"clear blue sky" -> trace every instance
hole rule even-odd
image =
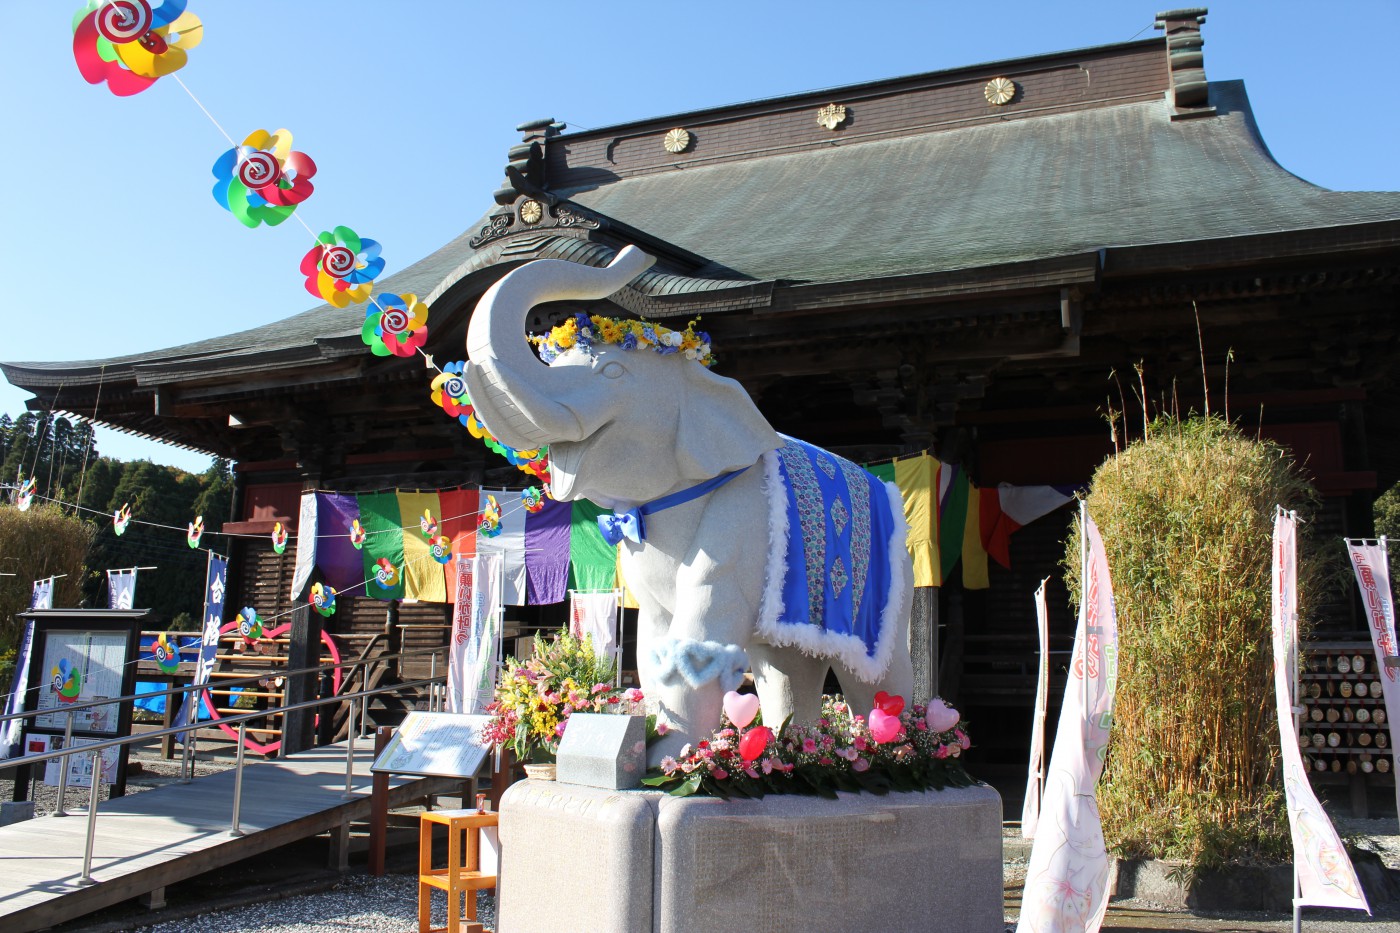
[[[205,25],[205,40],[179,75],[233,137],[286,126],[318,166],[313,197],[298,211],[317,230],[343,223],[382,243],[390,274],[456,236],[489,207],[519,122],[549,116],[583,128],[876,79],[1154,36],[1153,17],[1169,0],[1001,0],[997,2],[705,2],[526,3],[426,2],[189,0]],[[1,360],[87,360],[172,346],[282,319],[314,305],[296,268],[310,240],[297,222],[248,230],[212,201],[210,166],[229,143],[170,78],[134,98],[118,98],[81,80],[71,57],[70,17],[77,3],[3,1],[13,37],[0,64],[10,137],[0,149],[0,177],[8,178],[0,240],[8,293]],[[1281,165],[1313,183],[1338,190],[1400,190],[1399,1],[1371,0],[1326,4],[1296,0],[1227,0],[1213,4],[1205,30],[1206,73],[1211,80],[1245,79],[1264,136]],[[203,469],[207,458],[101,431],[100,452]],[[0,381],[0,412],[22,413],[27,394]]]

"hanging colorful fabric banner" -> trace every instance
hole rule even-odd
[[[494,695],[502,622],[501,588],[503,563],[500,553],[484,552],[458,563],[458,586],[454,616],[454,632],[449,659],[448,686],[448,708],[450,712],[481,713]]]
[[[1009,541],[1011,533],[1067,503],[1073,499],[1073,487],[1059,487],[1046,485],[1030,486],[1015,486],[1004,484],[982,489],[980,501],[980,528],[983,544],[988,554],[1003,567],[1010,568]]]
[[[362,557],[365,583],[363,595],[382,600],[403,599],[405,594],[403,575],[405,559],[404,550],[404,538],[397,493],[365,493],[358,496],[359,519],[366,532],[366,540],[360,553]]]
[[[526,605],[527,579],[525,556],[525,523],[526,513],[521,503],[517,492],[501,489],[481,489],[482,500],[489,494],[494,495],[501,506],[500,529],[497,535],[488,538],[479,535],[477,543],[478,554],[495,553],[502,557],[502,597],[504,605]]]
[[[317,532],[318,496],[313,492],[303,492],[300,499],[298,514],[296,547],[293,576],[290,591],[290,598],[295,602],[302,600],[307,594],[316,565],[319,540]]]
[[[568,565],[571,548],[570,544],[572,508],[571,504],[543,498],[538,512],[531,513],[522,504],[521,508],[525,513],[525,556],[528,604],[539,605],[563,602],[567,595]]]
[[[1272,610],[1273,679],[1287,810],[1292,838],[1297,892],[1294,906],[1340,907],[1370,911],[1346,850],[1313,791],[1299,748],[1297,723],[1293,715],[1297,649],[1297,548],[1296,519],[1293,513],[1277,509],[1273,535]]]
[[[443,490],[439,494],[442,509],[441,524],[441,533],[450,539],[453,558],[445,567],[445,585],[449,598],[455,602],[458,589],[458,569],[461,557],[470,558],[476,555],[478,492],[474,489]]]
[[[967,497],[966,518],[961,542],[962,578],[964,588],[969,590],[989,589],[988,556],[981,538],[979,508],[981,490],[969,482]]]
[[[10,690],[5,703],[0,709],[7,715],[16,715],[26,710],[26,686],[28,681],[33,642],[34,626],[33,621],[26,623],[23,635],[17,647],[16,664]],[[12,719],[0,724],[0,759],[18,756],[21,752],[24,719]]]
[[[403,524],[411,524],[416,518],[421,526],[425,512],[434,516],[430,537],[417,527],[410,527],[403,532],[404,572],[405,598],[427,602],[448,602],[443,566],[431,553],[431,542],[440,536],[435,517],[442,514],[440,499],[436,492],[401,492],[397,493],[400,516],[404,519]]]
[[[316,565],[321,573],[322,580],[339,591],[349,591],[359,595],[374,595],[358,589],[366,581],[363,552],[354,547],[349,535],[351,526],[359,517],[359,505],[357,496],[350,494],[328,493],[316,493],[316,519],[313,525],[301,524],[298,529],[315,530]]]
[[[1023,801],[1021,832],[1023,839],[1034,839],[1039,820],[1040,804],[1044,788],[1044,733],[1048,702],[1049,664],[1048,609],[1045,596],[1049,577],[1043,579],[1035,594],[1039,652],[1038,659],[1037,689],[1034,708],[1027,783]]]
[[[47,610],[52,609],[52,605],[54,578],[50,577],[42,580],[35,580],[33,584],[30,610]]]
[[[599,531],[597,516],[607,511],[585,498],[571,502],[569,553],[570,568],[569,587],[576,590],[592,590],[613,589],[617,584],[617,547],[608,545]]]
[[[112,570],[107,571],[109,594],[109,609],[129,610],[135,607],[134,598],[138,571],[135,567],[130,569]]]
[[[1109,863],[1094,793],[1102,771],[1110,733],[1117,676],[1117,631],[1111,583],[1103,542],[1086,508],[1080,512],[1085,544],[1081,577],[1083,588],[1072,659],[1042,803],[1040,819],[1027,870],[1018,933],[1092,933],[1100,929],[1109,898]]]
[[[959,544],[964,538],[968,507],[969,482],[966,472],[957,464],[940,463],[938,470],[938,538],[940,545],[941,570],[944,580],[948,578],[961,556],[962,550]]]
[[[620,645],[618,640],[619,616],[621,605],[621,590],[614,589],[601,592],[571,592],[570,621],[570,632],[579,639],[587,638],[592,641],[596,655],[620,658]]]
[[[1362,540],[1349,540],[1347,544],[1375,654],[1375,669],[1380,676],[1380,683],[1385,704],[1392,759],[1392,774],[1400,774],[1400,750],[1395,747],[1395,725],[1400,716],[1400,669],[1386,665],[1386,659],[1396,657],[1397,642],[1388,566],[1387,548],[1383,543],[1369,544]],[[1400,806],[1400,781],[1396,781],[1397,805]]]
[[[927,453],[886,464],[892,474],[892,480],[900,490],[905,518],[909,528],[907,543],[913,562],[914,587],[942,586],[943,575],[940,557],[935,492],[939,462]],[[879,478],[886,479],[879,469],[871,469]]]

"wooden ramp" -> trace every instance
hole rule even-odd
[[[0,828],[0,930],[11,933],[39,930],[309,836],[332,831],[369,818],[373,739],[357,742],[353,799],[344,797],[346,744],[327,745],[285,759],[245,764],[240,819],[243,837],[229,835],[235,774],[231,769],[183,784],[174,784],[99,803],[91,872],[96,884],[80,886],[88,820],[85,808],[62,818],[46,816]],[[390,781],[389,807],[402,806],[425,795],[457,792],[461,780],[394,777]]]

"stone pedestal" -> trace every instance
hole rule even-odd
[[[677,798],[651,791],[612,791],[576,785],[528,781],[512,786],[501,799],[500,827],[503,856],[498,889],[499,930],[505,933],[552,929],[613,933],[701,933],[749,929],[780,933],[853,933],[857,931],[999,933],[1004,930],[1001,851],[1001,800],[993,789],[982,787],[879,796],[843,794],[835,801],[812,797],[770,796],[762,800],[724,801],[711,798]]]

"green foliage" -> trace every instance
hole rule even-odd
[[[8,416],[0,417],[0,479],[7,483],[15,482],[22,476],[35,478],[37,496],[69,501],[75,500],[82,477],[84,463],[97,458],[91,425],[82,422],[74,423],[64,417],[27,412],[12,420]]]
[[[54,606],[70,606],[76,604],[93,530],[89,524],[62,512],[59,508],[36,502],[24,513],[9,505],[0,506],[0,569],[15,576],[0,578],[0,651],[15,647],[20,630],[16,614],[28,609],[31,601],[33,581],[52,576],[65,576],[55,581]]]
[[[1383,536],[1400,542],[1400,484],[1396,484],[1377,498],[1373,506],[1373,516],[1376,536]],[[1391,581],[1397,580],[1397,569],[1400,565],[1400,546],[1390,556]]]
[[[1302,516],[1316,499],[1286,450],[1271,442],[1249,438],[1218,417],[1193,416],[1187,420],[1157,419],[1144,436],[1101,465],[1093,477],[1087,508],[1102,532],[1116,600],[1120,653],[1115,722],[1099,799],[1106,839],[1126,856],[1180,859],[1197,868],[1232,860],[1283,857],[1288,851],[1288,831],[1281,793],[1276,784],[1278,746],[1272,696],[1271,617],[1272,526],[1276,506],[1298,509]],[[1304,612],[1320,580],[1320,564],[1305,540],[1300,544],[1299,585]],[[1077,530],[1067,547],[1065,562],[1072,594],[1077,598],[1080,544]]]

